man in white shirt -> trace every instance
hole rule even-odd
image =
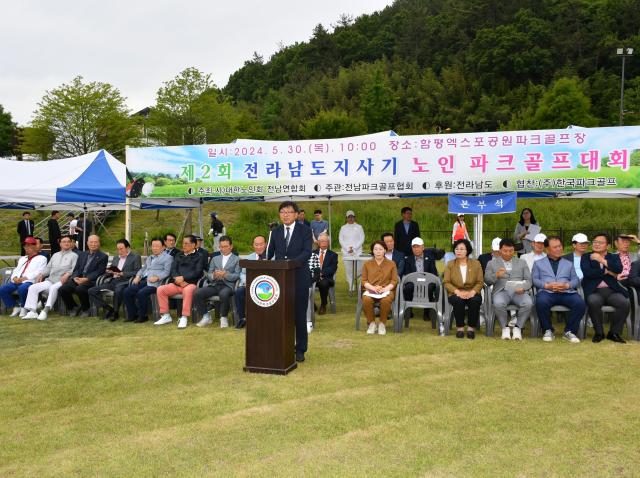
[[[346,218],[347,222],[341,227],[339,234],[339,240],[342,250],[346,281],[350,289],[352,289],[354,270],[356,270],[356,278],[361,274],[362,263],[356,259],[362,252],[362,247],[365,239],[365,235],[362,226],[355,222],[355,212],[349,209],[346,213]]]
[[[532,251],[526,254],[523,254],[520,258],[526,262],[530,272],[533,270],[533,264],[537,261],[545,258],[546,254],[544,251],[548,244],[546,235],[542,233],[538,233],[534,238],[532,245]]]
[[[589,246],[589,241],[586,235],[582,233],[578,233],[573,236],[572,241],[573,252],[567,254],[562,257],[569,260],[574,266],[574,268],[579,279],[582,280],[584,276],[580,266],[581,260],[582,255],[586,253]]]
[[[36,279],[35,283],[29,287],[28,294],[25,303],[25,307],[29,312],[22,318],[26,320],[32,319],[45,320],[48,318],[48,313],[53,307],[58,296],[58,290],[67,280],[71,275],[78,259],[78,255],[72,251],[73,242],[70,236],[66,235],[61,238],[59,243],[61,250],[55,253],[43,271]],[[38,316],[36,311],[37,307],[39,292],[48,291],[48,297],[44,308]]]
[[[8,283],[0,287],[0,298],[7,308],[14,308],[10,317],[15,317],[19,315],[23,317],[28,313],[25,304],[29,288],[47,265],[47,258],[38,254],[37,247],[37,240],[32,237],[27,237],[23,242],[22,246],[24,247],[26,254],[19,259],[17,264],[12,273]],[[18,291],[20,307],[19,307],[12,293]]]

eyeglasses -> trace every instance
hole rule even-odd
[[[296,212],[293,210],[282,210],[278,212],[280,212],[280,214],[293,214]]]
[[[607,244],[607,242],[605,241],[594,240],[593,242],[592,240],[592,244],[599,245],[603,244]]]

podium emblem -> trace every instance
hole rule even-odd
[[[255,304],[261,307],[270,307],[276,303],[280,296],[280,288],[276,279],[268,275],[259,275],[250,283],[250,296]]]

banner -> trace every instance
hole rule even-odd
[[[555,130],[400,136],[392,132],[340,139],[285,141],[240,140],[230,144],[138,148],[127,148],[127,167],[134,177],[150,185],[142,194],[151,197],[208,197],[379,195],[486,193],[516,191],[611,191],[640,188],[640,126],[599,128],[575,128]]]
[[[448,198],[449,205],[448,212],[454,214],[460,213],[467,214],[491,214],[512,213],[516,211],[516,205],[517,193],[512,193],[495,194],[484,196],[471,196],[449,195]]]

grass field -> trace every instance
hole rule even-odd
[[[427,321],[414,320],[406,333],[372,337],[353,329],[354,299],[348,296],[343,278],[338,285],[338,314],[319,316],[316,330],[311,334],[307,361],[287,377],[244,374],[244,333],[230,329],[165,326],[58,317],[42,322],[0,317],[0,477],[92,476],[161,477],[223,476],[373,476],[497,477],[638,476],[640,393],[640,344],[586,343],[571,345],[559,339],[549,344],[528,337],[520,344],[482,336],[473,341],[437,336]]]

